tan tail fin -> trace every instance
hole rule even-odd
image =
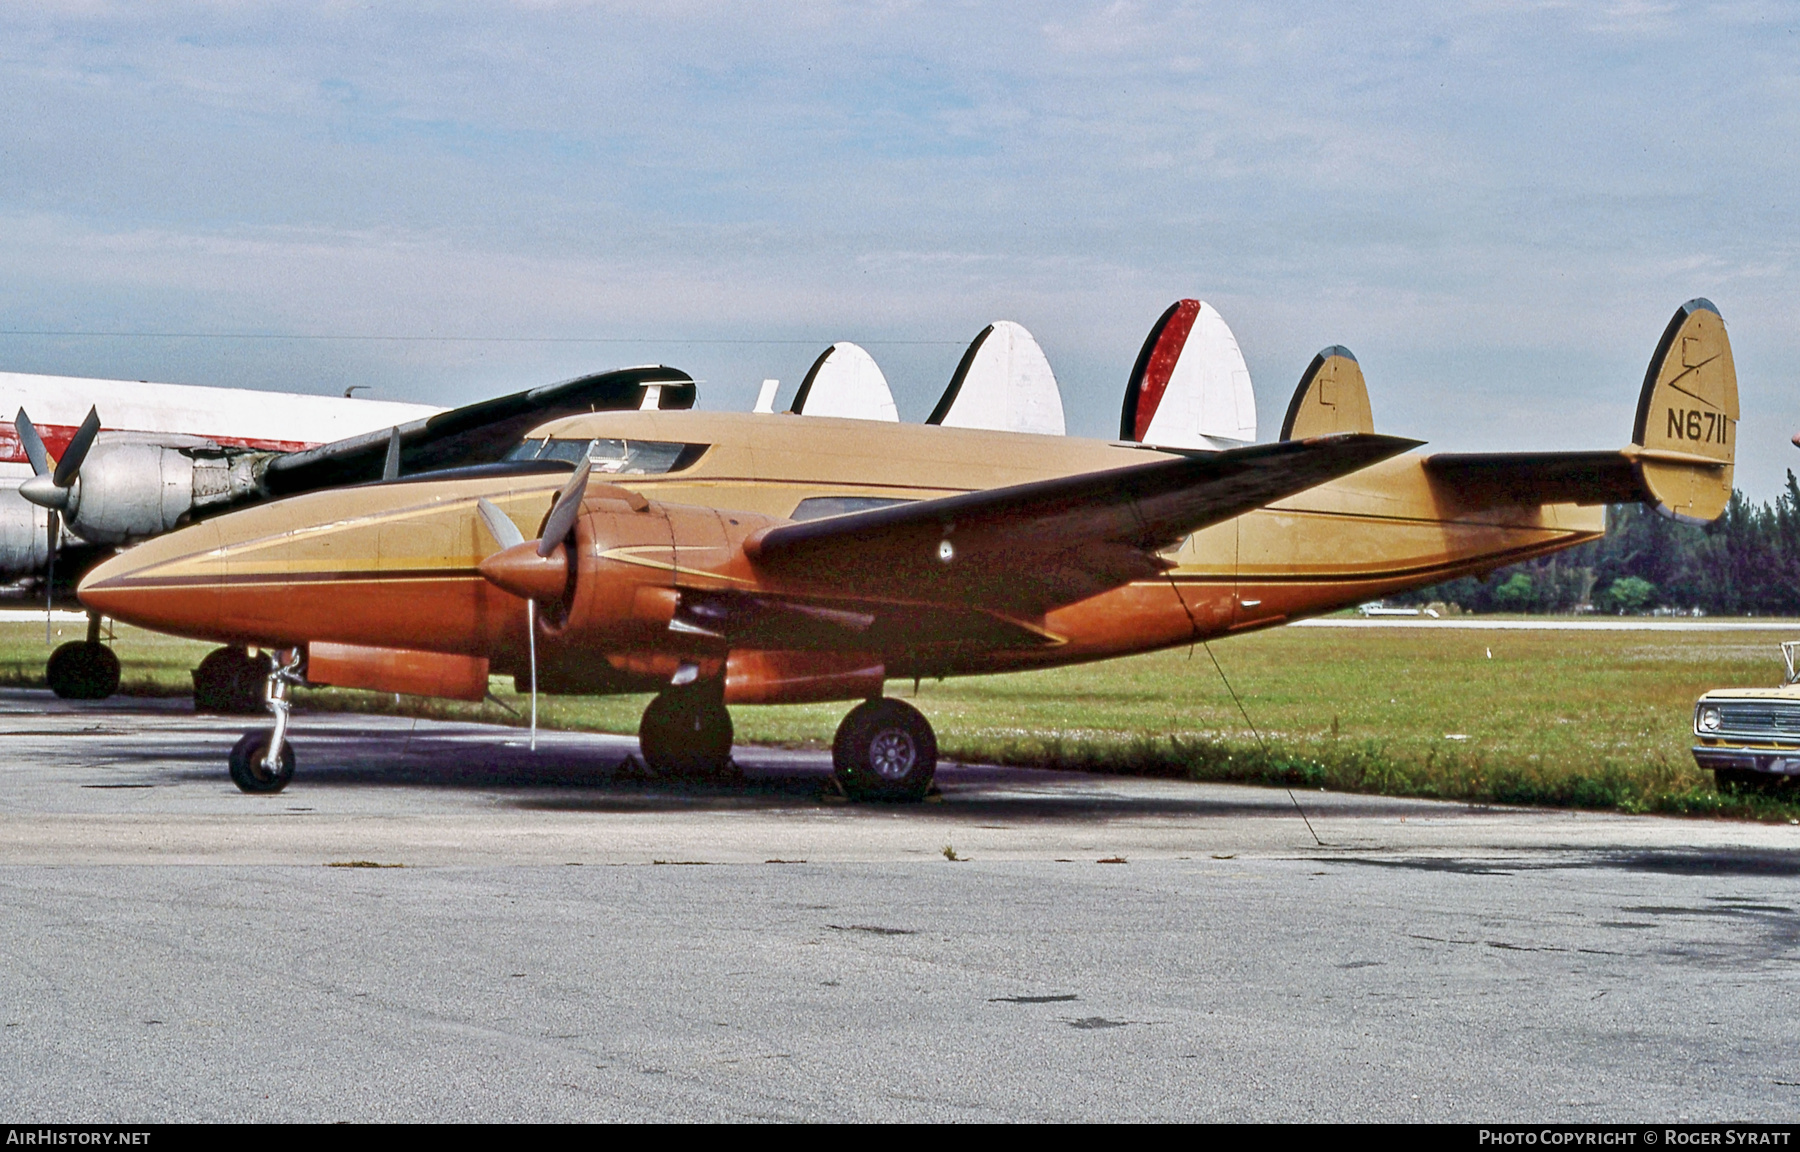
[[[1673,518],[1692,523],[1709,523],[1721,514],[1731,498],[1738,404],[1735,370],[1723,321],[1712,302],[1696,298],[1678,309],[1668,325],[1646,373],[1635,420],[1632,445],[1618,451],[1433,454],[1425,466],[1455,499],[1469,507],[1569,503],[1585,505],[1642,501]]]
[[[1339,433],[1374,433],[1372,413],[1360,364],[1347,348],[1335,345],[1319,351],[1303,375],[1289,405],[1280,434],[1281,441],[1298,440]]]
[[[1685,303],[1673,316],[1650,363],[1640,397],[1631,446],[1624,451],[1637,467],[1646,497],[1664,514],[1686,522],[1707,523],[1722,513],[1731,496],[1739,405],[1734,362],[1724,323],[1716,307],[1704,298]]]

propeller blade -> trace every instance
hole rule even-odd
[[[56,487],[67,488],[73,484],[100,428],[100,419],[95,408],[90,408],[90,412],[77,431],[56,465],[53,476]]]
[[[14,422],[18,437],[36,475],[42,475],[51,470],[47,451],[41,436],[23,408],[20,408]]]
[[[523,533],[507,515],[495,505],[484,497],[477,500],[477,509],[488,530],[503,550],[524,543]]]
[[[559,495],[545,523],[536,551],[540,557],[547,557],[564,539],[573,527],[578,516],[591,468],[591,462],[584,459],[572,478]]]
[[[400,451],[401,447],[399,427],[395,426],[391,429],[386,451],[382,475],[382,480],[387,481],[397,479],[400,475]]]

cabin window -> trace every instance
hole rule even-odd
[[[655,475],[681,471],[691,466],[705,454],[710,445],[607,438],[594,439],[547,438],[525,440],[508,457],[513,460],[559,460],[578,465],[584,459],[590,461],[593,473],[616,475]]]
[[[907,499],[872,497],[838,496],[809,497],[801,501],[791,513],[790,518],[795,521],[805,521],[895,506],[915,502]]]

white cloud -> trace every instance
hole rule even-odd
[[[1474,447],[1607,444],[1666,314],[1689,295],[1712,294],[1734,324],[1750,424],[1786,431],[1800,283],[1791,219],[1800,92],[1793,7],[1745,2],[1687,14],[1644,3],[1253,7],[1145,1],[1016,8],[968,4],[361,6],[0,5],[0,328],[254,329],[321,333],[610,335],[646,339],[646,346],[367,346],[304,354],[278,344],[217,353],[219,371],[280,386],[327,387],[344,372],[407,389],[489,388],[497,376],[554,373],[603,355],[676,360],[716,379],[723,402],[816,347],[692,343],[735,338],[945,341],[878,349],[904,406],[928,407],[959,343],[992,318],[1016,318],[1037,333],[1065,381],[1076,427],[1107,433],[1124,373],[1149,322],[1175,295],[1202,294],[1227,311],[1272,413],[1314,349],[1341,339],[1365,355],[1378,408],[1438,442]],[[83,370],[143,377],[142,357],[206,376],[205,346],[122,341],[86,346],[0,338],[6,366],[55,370],[55,356],[80,356]],[[1753,492],[1773,492],[1786,456],[1768,451],[1742,477]]]

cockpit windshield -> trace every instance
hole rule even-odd
[[[701,444],[603,438],[595,439],[544,438],[524,440],[508,457],[512,460],[562,460],[578,466],[583,459],[589,460],[593,473],[624,475],[654,475],[680,471],[697,462],[709,446]]]

